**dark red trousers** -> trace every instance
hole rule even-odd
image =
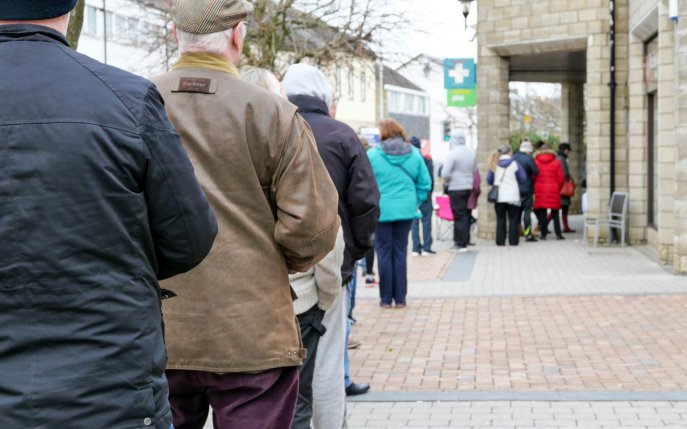
[[[213,409],[213,424],[215,429],[279,429],[290,428],[293,419],[298,393],[298,367],[287,367],[270,370],[259,374],[247,374],[237,373],[219,374],[200,371],[170,370],[166,371],[170,392],[170,401],[175,429],[202,429],[208,417],[209,407]]]

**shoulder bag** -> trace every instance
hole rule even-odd
[[[499,191],[499,187],[501,183],[502,183],[505,177],[506,172],[506,168],[505,167],[503,172],[502,177],[498,184],[494,183],[494,184],[490,190],[487,195],[487,201],[490,203],[497,203],[498,201]]]

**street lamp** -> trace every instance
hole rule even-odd
[[[465,27],[467,30],[467,18],[469,14],[470,10],[471,4],[473,0],[459,0],[462,6],[462,13],[465,19]]]

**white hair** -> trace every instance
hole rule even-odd
[[[197,52],[205,52],[220,55],[226,52],[234,32],[235,27],[219,32],[204,34],[196,34],[186,32],[177,28],[176,32],[179,46],[179,50],[181,54]],[[241,25],[241,37],[244,38],[246,34],[246,25]]]
[[[255,68],[247,71],[242,74],[242,79],[253,84],[269,91],[277,95],[282,96],[283,92],[280,81],[268,70],[260,68]]]

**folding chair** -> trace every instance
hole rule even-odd
[[[626,234],[627,214],[629,198],[629,193],[615,192],[612,195],[609,206],[609,213],[607,219],[585,218],[585,238],[588,227],[595,227],[594,242],[594,247],[597,247],[599,234],[600,225],[608,225],[609,229],[609,236],[613,229],[620,229],[621,233],[621,244],[626,246]]]
[[[444,240],[453,239],[453,233],[454,219],[450,204],[449,196],[443,195],[439,195],[435,197],[435,204],[434,208],[435,210],[436,236],[438,240]]]

